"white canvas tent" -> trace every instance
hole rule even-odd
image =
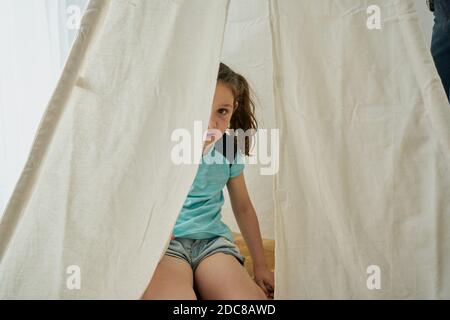
[[[29,157],[0,224],[0,298],[51,298],[62,299],[103,298],[138,299],[145,289],[169,241],[169,235],[195,175],[197,165],[176,165],[170,161],[171,133],[178,128],[192,129],[195,120],[208,120],[220,60],[248,78],[258,98],[257,115],[263,128],[280,128],[279,172],[273,176],[260,176],[258,166],[248,165],[245,174],[264,235],[276,239],[275,299],[348,298],[359,299],[450,298],[450,109],[423,37],[412,1],[401,0],[347,1],[311,0],[231,1],[225,0],[207,1],[91,0],[57,87],[39,126]],[[380,6],[382,29],[369,30],[366,25],[368,4]],[[66,286],[68,268],[73,265],[81,267],[81,290],[71,290]],[[371,291],[367,285],[369,266],[379,266],[382,287]],[[224,209],[225,220],[232,224],[232,214],[228,205]]]

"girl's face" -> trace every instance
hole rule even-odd
[[[216,87],[208,127],[208,129],[215,129],[220,130],[223,134],[227,128],[232,116],[234,109],[234,97],[232,92],[230,88],[224,84],[218,81]]]

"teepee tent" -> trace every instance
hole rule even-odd
[[[217,0],[213,1],[193,0],[91,0],[83,17],[79,33],[39,127],[29,157],[2,218],[0,228],[0,298],[47,298],[66,299],[99,298],[139,299],[169,243],[171,231],[196,172],[201,153],[192,153],[193,164],[176,165],[171,159],[171,132],[182,127],[192,131],[194,121],[208,121],[219,64],[221,60],[248,78],[257,98],[257,117],[262,128],[279,130],[279,152],[276,175],[261,175],[262,164],[247,165],[245,175],[264,237],[275,238],[275,299],[348,298],[361,299],[450,298],[450,108],[424,40],[413,3],[409,0],[341,1],[319,0]],[[368,5],[379,7],[381,29],[368,28]],[[81,273],[81,290],[73,290],[66,284],[74,265]],[[232,225],[232,214],[229,204],[223,208],[224,219]],[[371,286],[374,275],[378,276],[378,286]]]

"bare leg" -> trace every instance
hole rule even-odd
[[[265,293],[251,278],[243,266],[237,260],[234,256],[219,252],[212,255],[201,261],[195,271],[194,279],[196,288],[200,295],[202,300],[267,300]]]
[[[150,283],[142,297],[143,300],[197,300],[197,298],[193,288],[193,274],[191,266],[185,261],[179,258],[166,255],[165,254],[158,264]]]

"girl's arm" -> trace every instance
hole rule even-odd
[[[252,204],[247,190],[243,172],[240,175],[229,179],[227,183],[227,187],[230,198],[231,205],[240,230],[252,256],[255,280],[263,289],[268,296],[272,296],[274,289],[274,278],[273,273],[269,271],[265,260],[263,244],[256,212]]]

